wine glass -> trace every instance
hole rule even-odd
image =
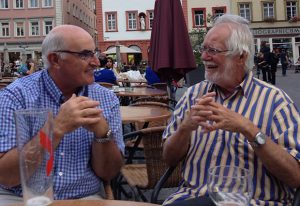
[[[248,206],[252,196],[253,192],[253,188],[251,175],[248,169],[232,166],[216,166],[209,169],[208,183],[208,192],[210,197],[214,203],[218,206]]]

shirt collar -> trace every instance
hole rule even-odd
[[[235,91],[234,94],[236,94],[238,90],[241,90],[243,95],[244,95],[246,99],[248,96],[253,83],[252,79],[254,78],[253,75],[252,71],[250,71],[246,73],[243,81],[237,86]],[[213,83],[209,86],[209,90],[207,91],[211,92],[219,90],[217,85]]]
[[[59,88],[58,88],[53,80],[49,74],[48,70],[45,69],[42,74],[43,80],[44,80],[45,88],[46,90],[55,101],[58,104],[62,104],[65,100],[65,98],[63,94]],[[88,87],[87,85],[79,88],[78,89],[76,93],[77,96],[88,96]]]

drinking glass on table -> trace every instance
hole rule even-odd
[[[246,169],[233,166],[216,166],[209,169],[208,186],[208,192],[210,197],[217,206],[248,206],[251,199],[253,193],[253,189],[252,180],[250,172]]]
[[[53,201],[53,190],[52,169],[54,160],[52,140],[53,124],[53,115],[49,109],[39,108],[34,108],[36,109],[15,110],[16,132],[19,158],[21,181],[24,202],[26,206],[43,206],[51,204]]]

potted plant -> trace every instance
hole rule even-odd
[[[298,16],[294,16],[290,18],[289,21],[291,23],[299,21],[299,17]]]

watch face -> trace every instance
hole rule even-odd
[[[261,145],[265,144],[266,140],[265,135],[261,133],[260,132],[257,136],[256,140],[259,145]]]

